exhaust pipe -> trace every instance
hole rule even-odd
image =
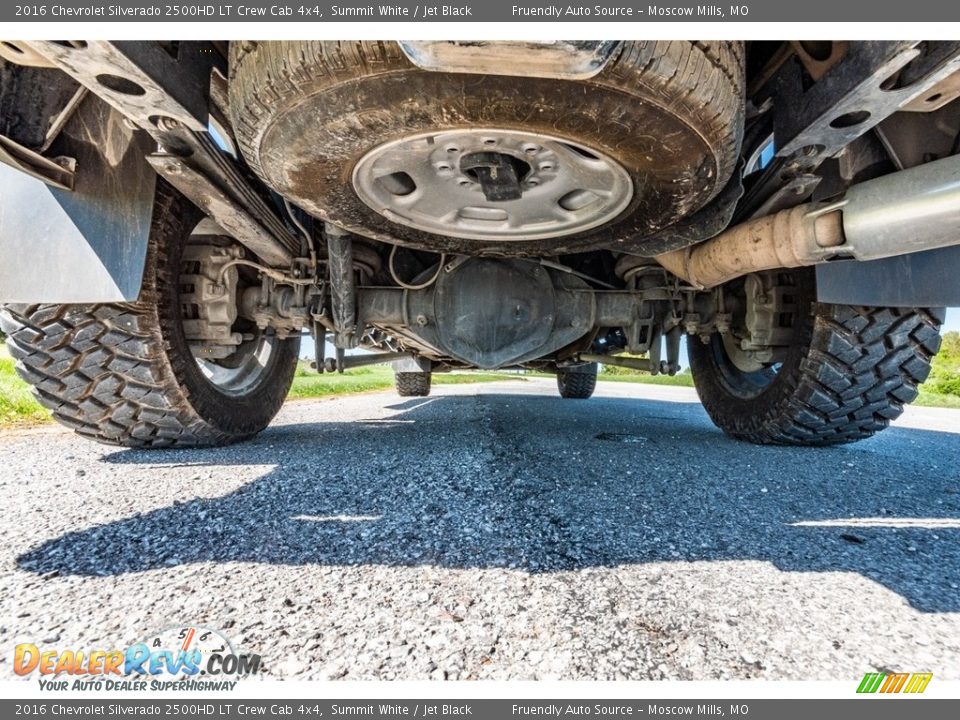
[[[960,244],[960,154],[867,181],[849,188],[841,201],[822,204],[806,204],[738,225],[703,243],[656,256],[656,260],[670,272],[697,288],[707,289],[752,272],[782,268],[806,266],[841,259],[872,260]]]

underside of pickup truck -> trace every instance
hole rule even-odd
[[[915,398],[939,346],[945,306],[960,303],[960,42],[711,42],[702,41],[438,42],[347,41],[203,42],[0,41],[0,294],[2,327],[21,374],[57,420],[100,442],[142,447],[214,445],[248,438],[269,424],[290,388],[304,334],[313,335],[320,373],[390,361],[400,395],[428,395],[433,373],[468,368],[524,368],[554,373],[562,398],[589,398],[601,364],[672,375],[680,371],[684,335],[697,392],[712,420],[731,436],[759,443],[822,445],[854,441],[883,429]]]

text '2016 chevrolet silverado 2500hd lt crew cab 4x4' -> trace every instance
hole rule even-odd
[[[367,362],[393,362],[401,395],[426,395],[432,374],[459,368],[530,368],[555,373],[562,398],[589,398],[601,363],[672,374],[679,370],[681,339],[686,334],[693,378],[706,410],[717,425],[734,437],[761,443],[823,445],[865,438],[887,426],[916,395],[938,346],[944,306],[960,302],[960,42],[736,42],[678,41],[464,42],[277,41],[190,42],[10,41],[0,43],[0,295],[3,329],[22,376],[59,421],[101,442],[143,447],[216,445],[249,437],[268,425],[289,390],[303,333],[316,338],[318,368],[332,373]]]

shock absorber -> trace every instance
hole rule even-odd
[[[326,223],[324,228],[328,247],[328,262],[332,312],[334,327],[334,344],[338,351],[338,366],[344,349],[355,347],[357,343],[356,312],[356,291],[353,252],[353,239],[350,233],[330,223]]]

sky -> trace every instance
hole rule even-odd
[[[944,332],[952,330],[960,330],[960,308],[948,308],[947,311],[946,321],[941,330]]]

